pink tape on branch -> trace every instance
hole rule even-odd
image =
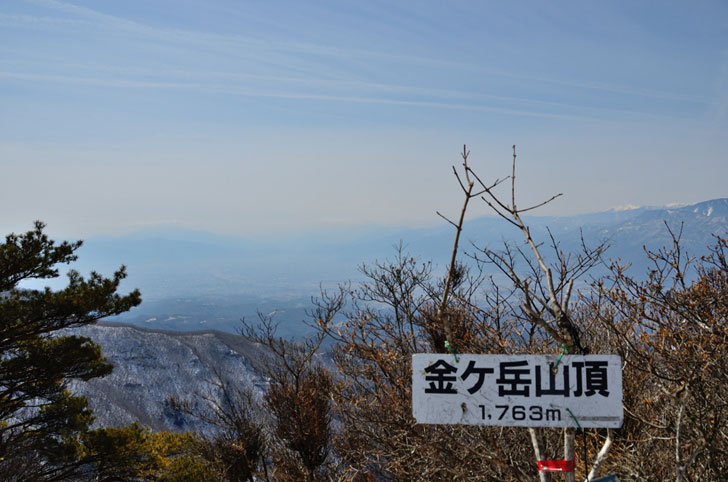
[[[575,469],[575,460],[568,460],[563,459],[559,460],[548,460],[538,461],[538,467],[540,471],[549,472],[573,472]]]

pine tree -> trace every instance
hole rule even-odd
[[[87,380],[109,374],[113,368],[102,356],[101,349],[87,338],[68,334],[64,329],[92,324],[104,317],[125,312],[142,302],[137,289],[125,296],[117,295],[119,284],[126,274],[123,266],[109,279],[94,272],[86,279],[72,269],[68,274],[69,285],[61,290],[28,290],[17,287],[23,280],[58,278],[57,265],[76,261],[75,251],[81,246],[81,241],[56,243],[43,232],[44,224],[36,221],[34,229],[22,235],[10,234],[0,246],[0,472],[6,480],[66,480],[80,468],[81,435],[87,432],[93,419],[85,398],[72,395],[66,386],[71,379]]]
[[[96,481],[121,481],[190,482],[206,482],[219,479],[213,464],[203,459],[199,448],[200,442],[194,433],[154,432],[138,423],[119,428],[106,427],[90,431],[83,436],[83,446],[84,478]]]

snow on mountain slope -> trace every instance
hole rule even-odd
[[[256,396],[260,396],[267,382],[259,375],[265,354],[261,347],[240,336],[215,331],[203,332],[178,332],[149,330],[125,325],[99,324],[70,330],[74,334],[88,337],[101,346],[104,354],[114,366],[114,371],[107,377],[90,380],[89,382],[73,381],[69,388],[75,393],[87,396],[96,417],[95,426],[118,426],[139,421],[155,430],[196,431],[207,432],[210,428],[196,419],[172,409],[169,403],[170,396],[192,400],[195,407],[204,409],[205,403],[192,395],[197,393],[219,397],[219,393],[211,383],[218,375],[238,387],[251,389]]]

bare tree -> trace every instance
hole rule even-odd
[[[394,260],[361,267],[366,281],[350,292],[351,307],[343,324],[321,324],[320,329],[337,342],[333,355],[339,375],[331,388],[337,416],[343,427],[336,437],[337,454],[344,459],[346,468],[351,474],[371,473],[380,478],[433,480],[447,477],[456,480],[521,480],[532,477],[536,464],[528,463],[527,451],[533,446],[538,460],[555,444],[552,430],[546,434],[510,428],[417,425],[411,417],[411,354],[424,351],[463,353],[513,353],[527,350],[537,353],[565,350],[569,353],[584,352],[579,331],[570,316],[569,300],[575,282],[597,263],[605,247],[601,245],[573,256],[563,254],[552,236],[549,240],[556,256],[549,266],[542,253],[543,246],[535,242],[520,215],[543,204],[522,209],[515,206],[515,152],[510,176],[486,184],[468,165],[468,151],[464,146],[462,154],[462,170],[452,168],[464,196],[459,218],[453,221],[441,214],[456,230],[446,277],[440,281],[436,278],[429,263],[419,263],[400,248]],[[481,248],[475,256],[476,266],[469,266],[457,260],[467,210],[473,199],[481,199],[523,234],[525,247],[508,245],[501,252]],[[502,285],[483,275],[481,268],[490,263],[505,274],[509,284]],[[574,429],[568,429],[562,434],[565,458],[574,459]],[[504,203],[494,190],[507,179],[511,179],[511,202]],[[597,469],[612,444],[608,435],[593,470]],[[481,289],[490,282],[490,287],[483,298],[478,298]],[[516,265],[522,261],[525,270]]]
[[[445,311],[438,311],[446,283],[434,276],[430,264],[418,262],[400,248],[393,261],[377,261],[373,265],[361,267],[366,280],[349,292],[349,303],[343,323],[321,325],[321,329],[334,339],[333,360],[337,369],[331,393],[338,427],[334,436],[334,448],[341,461],[339,476],[345,480],[459,480],[526,480],[533,475],[533,465],[525,462],[528,446],[526,432],[492,427],[418,425],[412,417],[411,398],[411,354],[424,351],[446,351],[443,345],[446,336],[439,320],[443,313],[447,313],[453,338],[458,340],[458,349],[487,346],[497,350],[508,350],[514,338],[500,335],[491,329],[494,312],[476,307],[474,296],[483,280],[479,273],[471,273],[463,267],[456,268],[459,274],[451,276],[450,296]],[[503,327],[514,326],[504,322]]]
[[[718,236],[709,254],[697,259],[684,252],[680,245],[681,231],[671,231],[673,246],[646,253],[651,263],[646,279],[638,280],[629,275],[626,266],[612,263],[612,275],[596,284],[592,302],[599,309],[594,309],[609,341],[623,358],[626,383],[625,403],[626,421],[616,448],[623,454],[622,471],[628,471],[635,479],[668,480],[721,480],[728,471],[728,389],[726,383],[728,377],[728,241]]]
[[[560,453],[565,460],[575,460],[577,429],[524,429],[513,427],[417,424],[412,416],[411,355],[424,352],[449,353],[457,358],[462,353],[518,353],[585,354],[591,351],[620,354],[623,361],[623,399],[626,424],[620,429],[580,430],[582,464],[564,477],[569,481],[590,480],[607,471],[616,471],[633,480],[719,480],[726,471],[728,348],[728,272],[726,240],[720,238],[710,255],[697,261],[683,255],[677,234],[673,248],[648,254],[654,265],[645,282],[628,277],[624,266],[613,264],[611,276],[586,282],[588,271],[603,261],[605,243],[590,248],[583,238],[579,253],[565,253],[548,229],[539,240],[522,215],[559,197],[523,209],[516,206],[516,153],[514,148],[510,175],[487,184],[469,165],[467,148],[463,148],[461,169],[452,168],[465,198],[457,221],[441,215],[456,229],[450,261],[443,276],[428,262],[419,262],[400,245],[393,259],[362,266],[363,282],[320,297],[309,323],[318,333],[301,344],[277,338],[273,320],[263,317],[261,326],[245,332],[274,353],[268,368],[271,385],[266,396],[267,408],[274,416],[267,432],[271,441],[273,465],[265,477],[270,480],[455,480],[495,481],[552,480],[552,474],[537,471],[535,462]],[[462,262],[460,254],[466,214],[477,197],[518,232],[520,242],[506,243],[498,249],[476,246],[469,261]],[[322,370],[319,352],[325,340],[329,340],[332,371]],[[497,192],[510,179],[510,191],[505,196]],[[484,274],[495,267],[498,276]],[[694,278],[687,271],[695,265]]]
[[[275,480],[305,481],[328,480],[336,470],[335,463],[330,460],[332,432],[332,408],[329,396],[333,378],[319,358],[318,353],[326,337],[325,332],[318,330],[313,337],[296,342],[277,337],[277,326],[272,317],[260,314],[260,323],[254,326],[243,321],[242,334],[267,347],[271,355],[267,361],[266,374],[269,380],[269,385],[264,397],[266,407],[273,419],[269,437],[272,450],[273,466],[270,476]],[[333,323],[336,314],[341,310],[346,299],[346,290],[342,287],[333,295],[324,292],[321,299],[314,299],[314,309],[309,312],[311,326],[316,327]]]
[[[213,433],[200,437],[198,448],[199,453],[214,466],[220,480],[232,482],[252,481],[260,471],[267,472],[266,462],[268,445],[264,423],[253,394],[248,388],[242,389],[235,384],[219,370],[214,370],[214,378],[207,380],[210,387],[209,392],[192,394],[192,398],[203,401],[202,407],[194,403],[192,399],[180,399],[174,398],[169,400],[170,408],[201,420],[211,427]]]
[[[538,243],[533,239],[530,229],[522,219],[522,214],[543,206],[562,195],[557,194],[536,205],[520,208],[516,205],[516,146],[514,145],[512,158],[510,202],[502,199],[473,172],[465,161],[462,169],[469,171],[486,193],[480,198],[499,216],[520,231],[526,244],[526,248],[506,246],[504,250],[499,252],[484,248],[474,255],[478,261],[492,264],[508,278],[521,299],[520,309],[528,322],[542,330],[548,339],[567,354],[580,352],[585,355],[588,349],[582,345],[579,329],[574,323],[569,310],[569,302],[575,282],[597,263],[606,246],[601,244],[591,250],[582,241],[583,251],[572,257],[563,253],[549,231],[549,242],[556,258],[550,266],[542,253],[543,243]],[[566,460],[574,460],[574,428],[565,428],[563,454]],[[541,459],[544,452],[540,436],[535,429],[529,429],[536,459]],[[519,273],[516,266],[520,259],[527,267],[525,274]],[[566,475],[567,482],[573,482],[574,476],[573,472]],[[547,480],[547,474],[541,471],[540,476],[542,482]],[[604,456],[610,444],[605,440]]]

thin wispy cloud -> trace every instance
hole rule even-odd
[[[120,88],[166,89],[174,90],[213,92],[252,97],[308,100],[368,104],[382,104],[458,110],[495,112],[508,115],[525,116],[570,120],[597,120],[586,116],[556,114],[552,113],[503,108],[473,103],[459,103],[440,101],[408,100],[392,99],[368,96],[343,96],[281,91],[277,92],[251,90],[231,85],[171,82],[160,82],[56,75],[35,74],[8,72],[0,71],[0,78],[57,83],[65,83]]]
[[[46,25],[55,27],[81,27],[106,30],[111,29],[139,38],[146,38],[183,51],[188,47],[209,49],[211,53],[235,59],[243,59],[256,69],[301,73],[304,78],[276,75],[256,75],[260,79],[324,85],[326,83],[340,87],[375,89],[405,93],[463,98],[499,100],[518,104],[529,103],[536,105],[585,110],[590,106],[576,106],[565,103],[486,93],[465,93],[443,89],[408,86],[404,88],[389,84],[359,80],[355,72],[338,67],[334,69],[325,62],[305,58],[310,56],[339,59],[396,62],[400,64],[449,70],[455,72],[476,72],[484,76],[511,78],[566,87],[652,99],[690,103],[706,107],[711,103],[708,97],[583,80],[566,79],[537,74],[525,74],[485,68],[472,63],[361,49],[336,47],[311,43],[279,41],[233,34],[222,34],[184,29],[161,28],[58,0],[27,0],[33,3],[77,18],[72,19],[43,17],[35,19],[38,27]],[[5,16],[4,21],[11,22],[15,19],[22,23],[34,23],[30,16]],[[254,78],[256,73],[229,73],[227,77]],[[605,112],[622,112],[645,113],[638,110],[604,108]],[[200,70],[201,75],[209,74],[204,70]]]
[[[599,91],[626,94],[633,96],[660,99],[689,102],[697,104],[705,105],[709,104],[709,98],[702,96],[670,92],[648,89],[639,89],[616,85],[593,82],[581,81],[574,81],[538,76],[518,76],[514,74],[504,73],[504,75],[542,82],[546,82],[563,86],[574,87]]]
[[[299,54],[311,54],[344,58],[375,58],[409,62],[442,68],[463,68],[468,64],[446,60],[362,49],[342,48],[303,42],[284,42],[238,35],[225,34],[179,29],[159,28],[120,17],[99,12],[92,9],[54,0],[28,0],[34,3],[92,20],[109,27],[145,35],[149,37],[170,42],[179,42],[196,45],[204,45],[223,50],[233,49],[238,53],[240,48],[253,47],[267,51],[275,51]]]
[[[87,27],[92,25],[90,21],[73,18],[69,18],[45,16],[36,16],[21,14],[7,14],[0,11],[0,25],[15,27],[34,28],[40,29],[59,28],[66,28],[70,27],[77,28],[81,26]]]
[[[498,95],[479,92],[377,83],[357,80],[342,80],[336,79],[252,74],[248,73],[201,70],[196,71],[173,69],[151,69],[147,68],[104,66],[84,64],[64,64],[68,71],[102,72],[115,75],[107,81],[101,78],[84,78],[80,76],[63,76],[34,73],[5,71],[0,74],[7,78],[72,82],[102,84],[119,87],[180,87],[203,90],[207,87],[219,89],[221,84],[211,84],[212,80],[225,81],[228,89],[247,81],[264,81],[270,84],[277,83],[284,85],[327,89],[339,89],[358,92],[376,92],[433,98],[481,101],[496,101],[518,105],[552,107],[575,110],[588,110],[586,106],[530,98]],[[176,81],[148,81],[129,79],[118,82],[123,75],[162,79],[176,79]],[[191,83],[188,79],[195,79],[203,82]],[[614,112],[629,112],[615,109]]]
[[[721,40],[719,19],[727,8],[709,0],[689,19],[668,0],[660,15],[649,19],[622,3],[576,2],[565,19],[562,7],[533,0],[455,6],[431,1],[425,10],[417,0],[355,4],[327,0],[260,2],[230,0],[93,2],[85,0],[21,0],[0,4],[0,205],[26,200],[9,222],[25,225],[29,219],[65,220],[90,231],[128,219],[143,223],[171,218],[200,229],[224,226],[223,211],[256,228],[296,226],[336,219],[421,222],[451,201],[449,186],[442,182],[457,147],[466,142],[478,158],[505,153],[516,142],[535,180],[523,190],[536,196],[547,185],[570,194],[570,212],[595,211],[622,204],[662,204],[725,196],[726,92],[728,40]],[[276,179],[278,198],[261,179]],[[53,202],[28,196],[52,192]],[[119,177],[126,179],[125,189],[114,192]],[[88,203],[88,195],[105,202]]]
[[[605,112],[616,114],[627,114],[644,118],[658,118],[650,113],[607,108],[593,109],[583,106],[483,94],[385,85],[308,79],[282,78],[221,73],[214,73],[204,77],[217,77],[239,80],[251,78],[258,80],[283,80],[315,85],[319,87],[348,86],[392,92],[405,92],[410,95],[420,95],[430,99],[434,97],[459,98],[462,102],[456,102],[445,100],[409,100],[379,97],[368,95],[331,95],[301,91],[281,90],[277,91],[248,89],[238,83],[229,83],[225,84],[205,82],[158,81],[43,74],[0,71],[0,78],[54,83],[61,83],[126,89],[159,89],[181,91],[216,93],[247,97],[307,100],[363,104],[374,104],[497,113],[514,116],[522,116],[577,121],[596,121],[603,120]],[[508,103],[562,108],[567,112],[541,111],[502,107],[484,104],[488,100],[496,100]],[[200,76],[196,73],[174,71],[176,75]]]

